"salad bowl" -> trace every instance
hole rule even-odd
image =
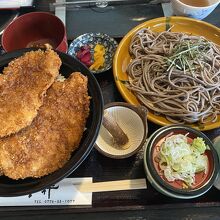
[[[161,128],[151,135],[147,142],[144,154],[144,167],[149,181],[158,191],[168,196],[176,198],[187,199],[195,198],[204,194],[212,187],[218,175],[219,163],[218,155],[212,143],[206,135],[199,131],[187,126],[179,125],[173,125],[171,126],[166,126]]]

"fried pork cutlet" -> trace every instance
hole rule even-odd
[[[39,50],[25,53],[24,55],[10,62],[8,66],[4,68],[3,73],[4,74],[0,74],[0,137],[3,137],[19,131],[21,129],[31,124],[32,120],[36,117],[38,109],[43,103],[43,97],[48,88],[50,87],[59,73],[59,69],[61,65],[61,61],[58,55],[54,51],[50,50],[45,51]]]
[[[10,136],[0,139],[0,165],[4,174],[5,175],[13,179],[23,179],[27,177],[40,177],[55,171],[63,166],[69,159],[72,153],[79,145],[85,126],[89,111],[89,107],[90,99],[87,90],[87,77],[86,77],[79,73],[73,73],[68,79],[63,82],[56,82],[47,90],[47,95],[44,99],[44,103],[39,110],[36,118],[35,118],[30,126],[23,129],[19,132]]]

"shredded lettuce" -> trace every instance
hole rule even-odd
[[[187,135],[177,134],[166,138],[164,142],[161,145],[159,153],[159,165],[160,169],[164,172],[164,175],[168,181],[172,182],[176,180],[181,180],[189,186],[192,186],[195,182],[195,174],[204,171],[206,174],[208,167],[208,159],[206,155],[204,155],[205,150],[208,149],[203,139],[199,137],[195,138],[192,143],[189,143]]]
[[[197,137],[197,138],[193,140],[192,147],[195,148],[202,154],[205,152],[206,148],[207,148],[205,143],[203,139],[199,137]]]

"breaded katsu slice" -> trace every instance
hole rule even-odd
[[[46,51],[39,50],[25,53],[24,55],[10,62],[7,67],[5,67],[2,74],[0,74],[0,138],[11,134],[17,132],[23,128],[31,124],[32,120],[36,117],[38,109],[43,103],[43,97],[47,90],[52,84],[58,75],[61,64],[61,61],[58,55],[54,51],[50,50]]]
[[[55,171],[63,166],[69,159],[73,151],[78,147],[85,128],[87,118],[89,114],[89,108],[90,100],[87,89],[87,77],[86,77],[79,73],[73,73],[68,79],[63,82],[56,82],[48,89],[46,97],[44,99],[44,103],[39,110],[37,117],[33,120],[32,124],[19,132],[8,137],[0,139],[0,166],[4,174],[5,175],[13,179],[23,179],[29,177],[40,177]]]

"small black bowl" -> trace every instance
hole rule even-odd
[[[170,126],[166,126],[161,128],[151,135],[147,142],[145,151],[144,156],[144,164],[146,173],[149,180],[156,189],[162,193],[171,197],[186,199],[194,198],[202,195],[210,189],[213,185],[217,177],[219,168],[219,161],[217,153],[212,143],[206,135],[199,131],[187,126],[179,125],[172,125]],[[208,157],[209,163],[209,167],[208,174],[202,178],[200,183],[194,188],[186,188],[186,189],[179,187],[175,187],[175,185],[168,182],[165,177],[159,175],[157,167],[157,163],[155,161],[155,149],[159,141],[161,140],[171,133],[176,134],[182,134],[184,135],[188,133],[188,137],[193,139],[197,137],[201,137],[209,147],[211,149],[205,152]]]
[[[81,63],[77,60],[71,56],[61,52],[56,51],[62,61],[62,65],[60,71],[66,78],[73,72],[79,71],[83,74],[88,77],[88,86],[89,96],[91,97],[90,106],[90,114],[87,120],[86,129],[81,140],[79,148],[75,151],[73,153],[69,161],[60,169],[49,175],[39,178],[29,178],[22,180],[13,180],[5,176],[0,176],[0,196],[8,197],[11,196],[17,196],[29,194],[39,191],[47,187],[56,183],[71,174],[86,158],[89,154],[92,149],[98,135],[102,119],[103,111],[103,99],[102,95],[101,90],[95,78],[91,72]],[[22,56],[26,52],[38,49],[23,49],[11,52],[10,52],[0,56],[0,72],[12,59]]]

